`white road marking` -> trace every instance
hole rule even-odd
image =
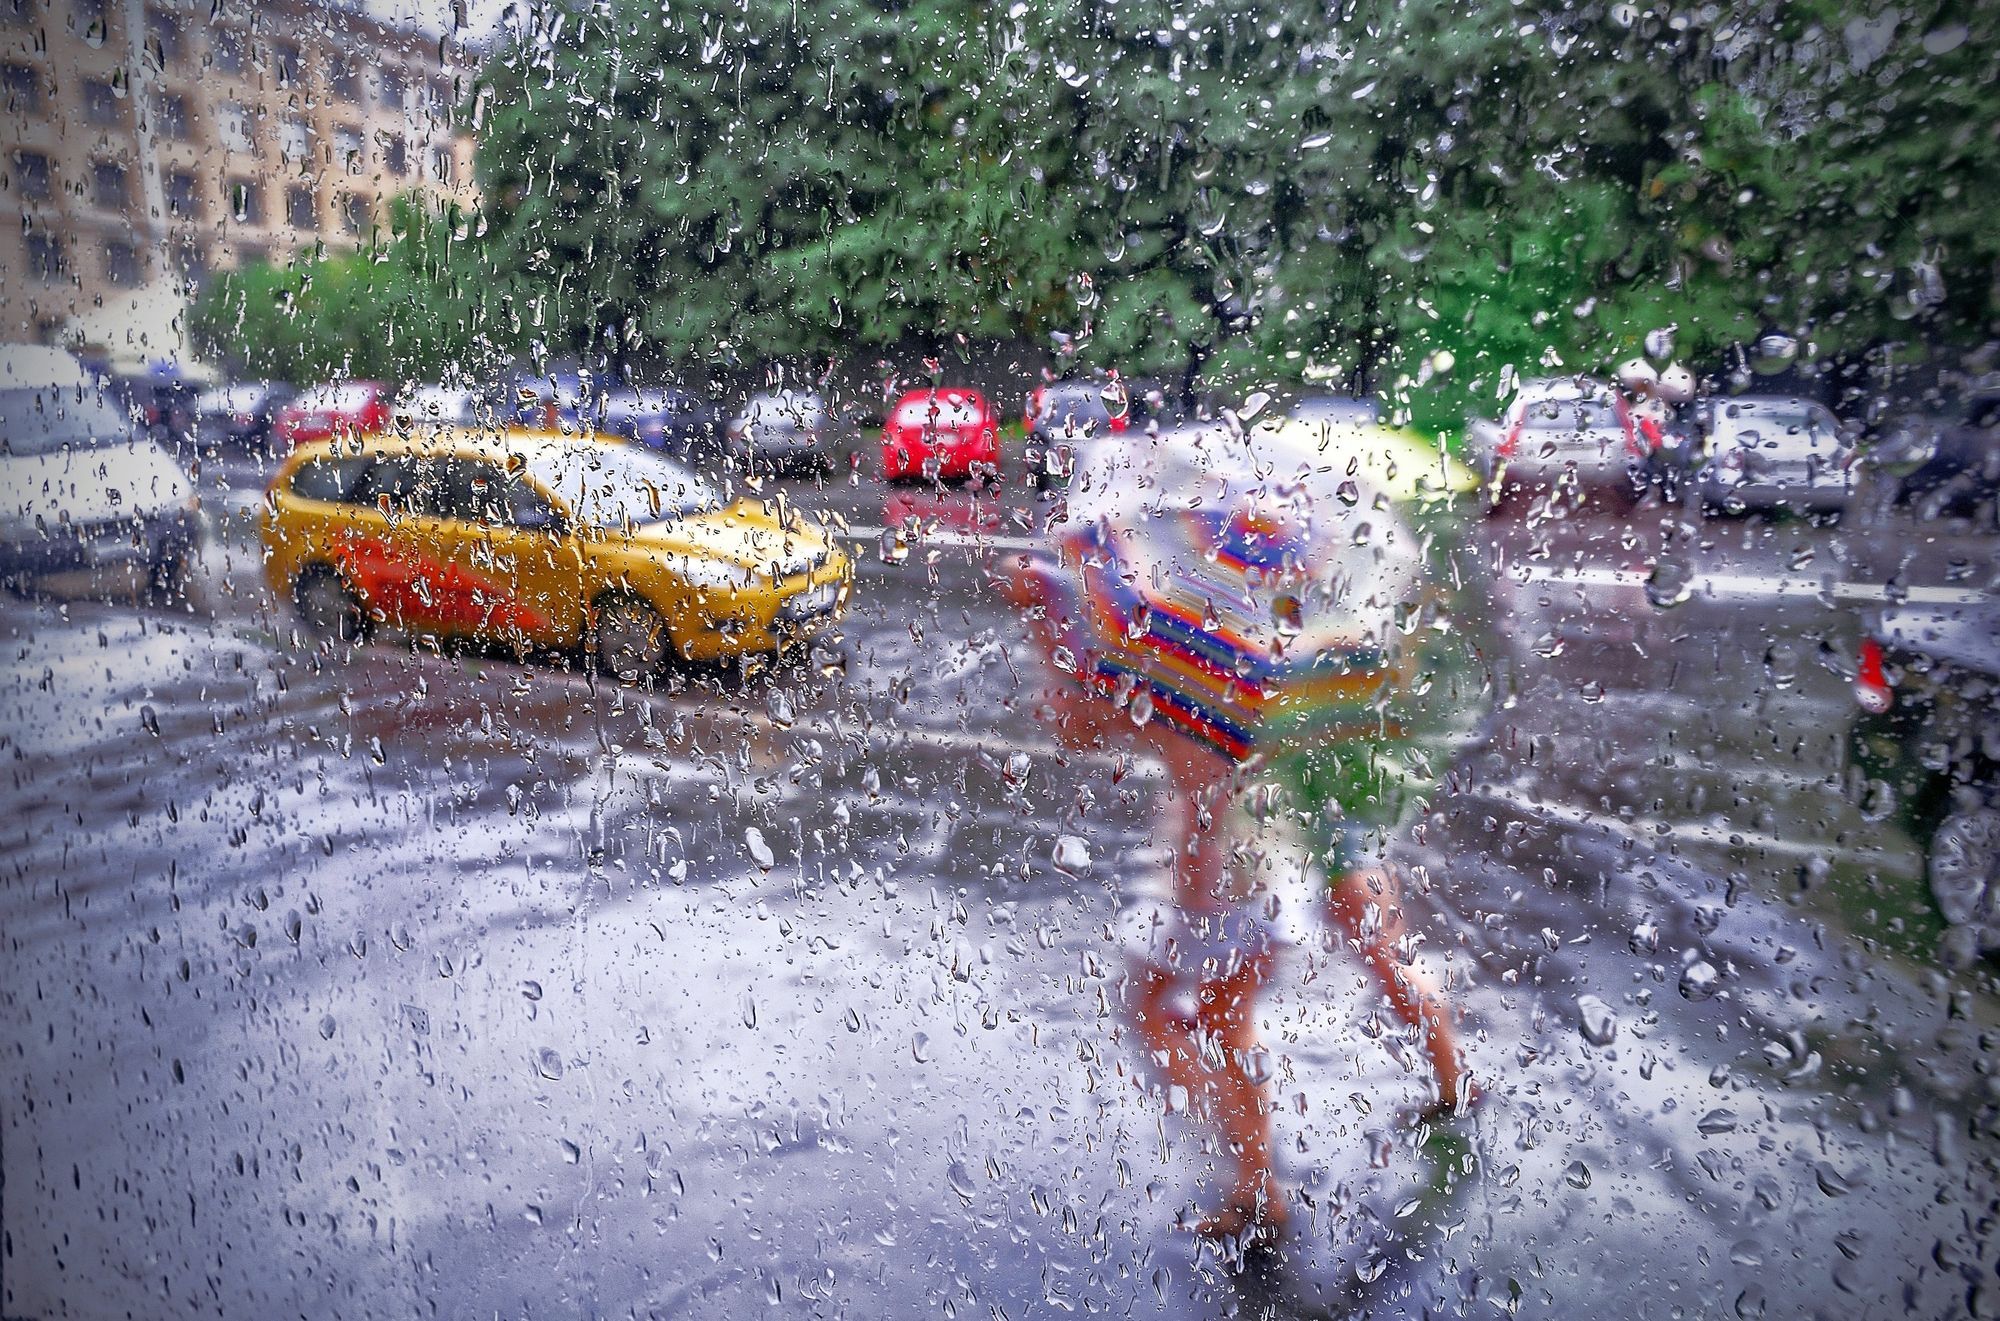
[[[1608,813],[1559,802],[1543,801],[1522,790],[1501,786],[1477,786],[1465,791],[1464,796],[1506,804],[1532,816],[1579,827],[1594,828],[1651,846],[1667,840],[1710,847],[1756,851],[1784,857],[1861,857],[1904,858],[1907,852],[1857,841],[1813,843],[1735,827],[1725,822],[1702,823],[1676,822],[1649,816],[1635,816],[1628,820]]]
[[[938,529],[934,531],[919,530],[908,538],[910,548],[933,547],[989,549],[1008,551],[1024,551],[1044,548],[1048,543],[1044,537]],[[853,523],[840,534],[855,541],[879,541],[889,529],[879,526]]]
[[[1894,594],[1881,584],[1736,573],[1703,573],[1692,579],[1692,599],[1747,601],[1791,598],[1836,600],[1869,603],[1895,602],[1916,605],[1977,605],[1996,599],[1988,593],[1974,589],[1919,586],[1898,589]],[[1649,577],[1645,571],[1597,566],[1570,568],[1535,566],[1510,566],[1503,575],[1514,582],[1598,588],[1644,589]]]

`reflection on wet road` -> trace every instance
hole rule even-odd
[[[868,552],[840,671],[729,685],[695,672],[642,695],[564,669],[382,640],[345,657],[314,656],[256,586],[255,551],[226,514],[191,613],[51,597],[0,601],[7,860],[0,900],[7,1316],[404,1313],[447,1298],[452,1315],[1046,1315],[1062,1309],[1168,1316],[1584,1310],[1599,1315],[1949,1314],[1993,1282],[1992,1243],[1966,1231],[1992,1200],[1989,971],[1941,972],[1916,850],[1863,790],[1847,751],[1856,601],[1867,587],[1992,593],[1952,563],[1992,563],[1992,545],[1755,522],[1662,529],[1659,514],[1478,527],[1465,570],[1490,588],[1491,711],[1426,814],[1393,847],[1427,888],[1423,951],[1458,994],[1485,1103],[1452,1141],[1421,1149],[1395,1113],[1419,1098],[1408,1049],[1339,949],[1295,949],[1264,1005],[1285,1177],[1303,1198],[1280,1254],[1242,1262],[1175,1229],[1220,1165],[1127,1035],[1113,928],[1120,899],[1157,875],[1152,774],[1060,750],[1031,709],[1015,620],[979,586],[983,537],[1032,538],[1036,510],[998,523],[944,501],[887,512],[877,490],[825,491]],[[1668,609],[1647,594],[1663,557],[1696,585]],[[879,528],[904,528],[906,559],[884,563]]]

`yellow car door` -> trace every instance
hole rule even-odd
[[[439,593],[441,612],[453,631],[499,641],[569,646],[580,635],[584,606],[580,559],[562,518],[543,494],[518,480],[509,482],[498,465],[484,458],[452,458],[442,476],[443,518],[437,532],[444,570]]]

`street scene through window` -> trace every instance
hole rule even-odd
[[[125,1317],[1827,1318],[2000,1316],[2000,235],[2000,8],[1927,0],[1726,6],[1593,0],[1127,0],[995,5],[949,0],[0,0],[0,1310],[0,1321]]]

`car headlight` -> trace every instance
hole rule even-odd
[[[762,576],[748,566],[725,560],[687,558],[680,561],[674,566],[676,574],[689,586],[709,590],[739,590],[751,587]]]

